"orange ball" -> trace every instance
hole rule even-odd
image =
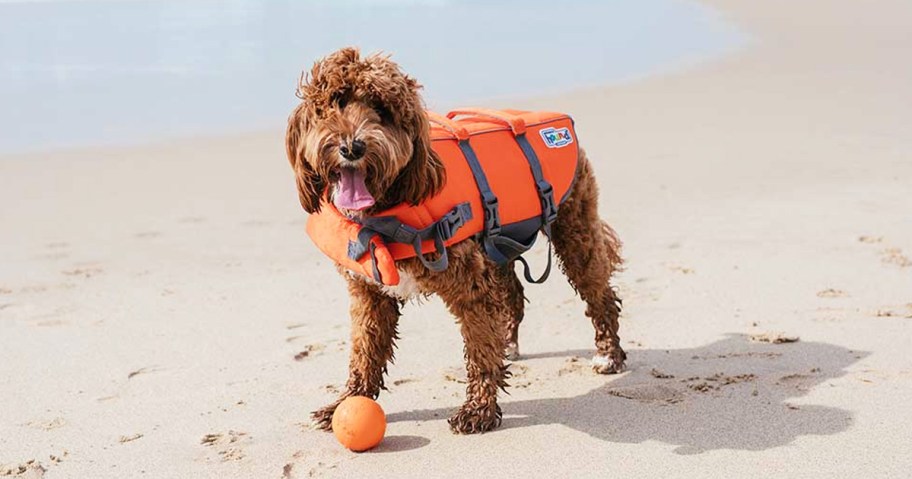
[[[342,445],[355,452],[361,452],[373,448],[381,442],[385,434],[386,424],[385,413],[378,403],[369,398],[361,396],[353,396],[345,399],[337,406],[332,419],[332,428],[335,436]]]

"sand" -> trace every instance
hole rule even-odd
[[[204,477],[298,478],[314,477],[907,477],[912,464],[912,355],[912,198],[912,66],[906,59],[912,10],[908,2],[741,2],[715,0],[708,2],[752,37],[748,46],[732,54],[641,81],[509,104],[571,111],[600,178],[602,212],[625,240],[628,268],[617,280],[626,304],[620,333],[630,356],[628,373],[606,378],[587,370],[593,335],[580,302],[559,275],[527,290],[531,300],[521,332],[524,358],[514,364],[511,394],[503,397],[504,426],[494,433],[465,437],[451,435],[444,419],[463,397],[461,338],[438,300],[405,309],[396,364],[390,368],[389,390],[379,398],[390,419],[386,440],[374,451],[357,455],[340,448],[331,435],[308,428],[308,412],[332,400],[345,380],[347,357],[347,295],[332,267],[306,239],[279,131],[123,149],[83,150],[0,159],[0,475],[49,478]],[[531,260],[542,265],[545,247],[538,247]]]

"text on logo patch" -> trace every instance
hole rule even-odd
[[[540,130],[540,133],[547,147],[552,148],[559,148],[571,144],[573,141],[572,137],[568,128],[560,128],[558,129],[551,127]]]

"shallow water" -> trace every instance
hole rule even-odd
[[[558,1],[528,0],[393,0],[299,1],[264,0],[0,1],[0,153],[101,144],[127,144],[164,138],[281,127],[295,102],[294,88],[300,72],[317,58],[344,45],[358,45],[365,51],[390,51],[404,69],[424,83],[428,106],[439,109],[485,99],[561,91],[569,88],[624,81],[728,51],[743,42],[743,36],[702,5],[674,0]]]

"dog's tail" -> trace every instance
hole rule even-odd
[[[601,221],[601,224],[604,242],[612,269],[612,273],[622,270],[624,261],[621,255],[622,242],[613,228],[606,221]]]

